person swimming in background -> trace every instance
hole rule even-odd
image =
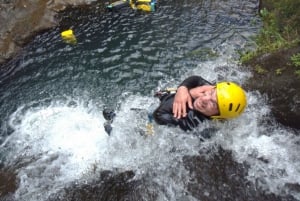
[[[155,11],[156,10],[157,0],[120,0],[116,1],[107,5],[106,8],[109,10],[117,10],[124,7],[129,7],[135,10],[139,10],[149,12]]]
[[[157,0],[129,0],[130,7],[133,9],[147,11],[155,11],[157,2]]]
[[[153,116],[155,122],[161,125],[178,126],[185,131],[194,129],[202,122],[205,120],[216,119],[229,119],[237,117],[242,114],[247,104],[246,95],[243,89],[235,83],[231,82],[220,82],[215,84],[211,84],[200,76],[191,76],[186,79],[180,84],[175,93],[171,93],[167,91],[159,92],[155,95],[159,97],[161,102],[158,108],[154,111]]]
[[[242,114],[247,104],[247,101],[245,92],[238,84],[231,82],[220,82],[213,84],[198,76],[190,76],[181,83],[177,89],[171,90],[165,90],[156,92],[154,96],[160,99],[160,104],[150,116],[154,119],[158,125],[179,126],[184,131],[192,130],[205,120],[218,119],[229,119],[238,117]],[[109,135],[112,129],[111,124],[115,113],[111,110],[104,110],[103,115],[108,122],[105,126],[105,129]]]

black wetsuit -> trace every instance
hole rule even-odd
[[[159,107],[154,111],[153,116],[154,119],[158,124],[163,125],[167,125],[178,126],[185,131],[194,129],[196,127],[203,121],[210,118],[199,112],[195,110],[189,109],[187,105],[187,116],[183,118],[178,119],[173,117],[173,105],[175,94],[166,94],[160,97],[161,103]],[[201,77],[199,76],[191,76],[184,80],[179,86],[185,86],[189,89],[191,89],[199,86],[208,85],[213,85]]]

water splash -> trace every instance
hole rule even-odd
[[[168,196],[178,196],[185,188],[183,183],[173,182],[186,176],[185,170],[180,164],[182,154],[196,154],[199,147],[199,141],[196,136],[179,135],[178,130],[155,127],[155,135],[147,136],[146,125],[148,121],[147,113],[150,106],[157,104],[157,100],[153,98],[137,96],[129,96],[122,105],[113,124],[113,132],[109,138],[103,128],[104,120],[100,111],[92,105],[88,107],[81,103],[76,101],[72,104],[63,102],[53,103],[49,105],[36,107],[26,106],[21,107],[10,116],[9,125],[14,131],[0,147],[7,149],[7,166],[13,166],[18,169],[19,186],[14,195],[17,200],[44,200],[48,197],[60,191],[74,181],[82,182],[92,180],[96,173],[106,170],[135,171],[135,179],[142,178],[145,174],[157,176],[152,183],[153,188],[157,190],[158,183],[163,190],[166,180],[166,175],[170,176],[167,180],[174,185],[169,190]],[[178,168],[174,169],[177,173],[183,172],[174,178],[172,169],[175,164],[179,164]],[[166,197],[165,192],[160,195]],[[156,179],[163,176],[164,179]]]
[[[200,7],[198,1],[193,2],[198,6],[186,2],[183,8],[181,2],[170,2],[152,15],[140,15],[136,18],[125,13],[115,17],[110,14],[98,15],[90,14],[87,21],[72,22],[74,27],[79,27],[79,45],[75,47],[62,47],[51,34],[40,37],[34,45],[28,47],[23,60],[11,68],[13,72],[0,81],[6,85],[1,88],[2,96],[1,114],[9,116],[9,126],[12,130],[9,136],[2,136],[1,155],[6,155],[6,166],[11,166],[16,169],[20,184],[14,195],[17,200],[44,200],[56,193],[59,198],[63,189],[74,183],[89,185],[98,174],[106,170],[120,172],[133,171],[132,181],[142,181],[142,193],[148,190],[157,193],[157,200],[197,200],[189,191],[188,183],[204,187],[207,183],[195,183],[194,175],[186,169],[182,158],[187,155],[208,157],[217,153],[215,147],[220,146],[233,155],[235,161],[247,164],[248,180],[257,187],[278,195],[292,194],[300,200],[299,196],[288,187],[291,183],[299,186],[298,139],[293,131],[278,125],[273,121],[265,98],[258,93],[251,91],[247,93],[249,104],[244,115],[235,120],[217,123],[207,122],[194,133],[185,133],[176,128],[154,126],[154,136],[146,136],[147,111],[149,106],[158,102],[152,98],[130,93],[119,97],[122,92],[129,92],[146,94],[159,84],[160,88],[177,86],[181,80],[192,74],[198,74],[210,81],[230,80],[242,84],[251,75],[234,61],[237,55],[233,53],[243,48],[250,35],[257,31],[257,25],[249,22],[256,19],[255,7],[258,1],[230,1],[226,2],[204,1]],[[103,135],[103,120],[100,107],[93,103],[88,104],[73,100],[75,104],[65,101],[55,102],[52,96],[57,97],[67,94],[71,96],[81,95],[82,91],[89,91],[83,102],[100,98],[104,101],[117,100],[120,106],[113,124],[113,131],[110,137]],[[210,139],[203,140],[198,134],[210,127],[217,127]],[[32,102],[48,96],[50,104],[39,104],[35,106]],[[211,190],[209,185],[202,194],[213,197],[216,189]],[[234,200],[239,192],[232,192],[231,197]],[[206,53],[214,53],[214,58],[209,57]],[[19,108],[12,113],[8,108]],[[219,161],[208,161],[212,166]],[[237,178],[238,183],[245,178]],[[144,26],[148,21],[151,26]],[[204,58],[198,58],[202,53]],[[26,68],[26,73],[21,71]],[[252,195],[242,194],[247,197]]]
[[[246,111],[240,118],[221,123],[217,122],[218,131],[216,132],[212,141],[202,144],[202,148],[213,150],[216,144],[220,146],[224,149],[232,152],[234,158],[237,162],[249,165],[247,179],[259,188],[266,192],[278,195],[293,195],[295,199],[300,199],[300,194],[296,186],[300,185],[300,173],[299,164],[300,158],[298,153],[300,148],[299,143],[300,139],[296,131],[279,125],[273,118],[268,103],[269,98],[255,91],[247,91],[248,105]],[[182,80],[189,75],[198,74],[210,81],[216,82],[226,80],[233,81],[242,85],[252,74],[239,65],[235,60],[231,60],[229,55],[233,55],[233,52],[230,51],[232,46],[227,44],[225,50],[216,60],[203,62],[195,68],[187,72],[182,76]],[[210,152],[213,154],[216,152]]]
[[[69,182],[82,177],[83,172],[87,171],[93,167],[95,160],[101,156],[107,143],[108,137],[103,127],[104,120],[101,113],[94,109],[84,107],[81,103],[77,102],[76,106],[69,106],[69,103],[56,103],[48,106],[32,107],[21,107],[11,115],[9,123],[13,131],[6,142],[1,145],[1,147],[8,147],[7,160],[8,164],[18,164],[19,169],[18,174],[20,182],[20,186],[15,194],[16,198],[28,200],[38,200],[59,190]]]
[[[133,180],[148,180],[144,183],[149,191],[157,192],[158,200],[171,200],[180,197],[187,200],[198,200],[188,193],[186,184],[194,176],[187,171],[182,160],[184,156],[211,155],[216,153],[216,146],[220,146],[224,149],[232,152],[235,160],[249,165],[247,179],[266,191],[280,195],[293,193],[294,197],[298,197],[297,192],[292,192],[286,185],[300,183],[299,178],[300,171],[298,162],[299,138],[291,131],[275,124],[272,120],[265,97],[256,92],[248,92],[248,106],[245,113],[238,119],[226,122],[205,122],[201,128],[195,133],[186,133],[176,128],[154,125],[154,135],[147,135],[146,125],[148,121],[147,114],[150,108],[159,104],[158,100],[151,97],[138,95],[126,94],[122,100],[113,123],[113,130],[109,138],[103,128],[104,119],[102,118],[101,109],[92,104],[84,104],[80,101],[64,102],[52,102],[43,106],[34,106],[30,105],[21,107],[10,116],[9,124],[14,131],[0,147],[7,149],[7,165],[13,165],[18,169],[19,187],[14,195],[17,200],[44,200],[48,197],[61,191],[74,182],[81,183],[91,182],[97,174],[107,170],[120,172],[133,171],[134,175]],[[217,128],[210,139],[203,140],[199,134],[204,130],[212,127]],[[211,150],[204,153],[203,150]]]
[[[217,134],[217,143],[221,145],[224,149],[232,151],[234,159],[238,162],[249,165],[247,179],[265,192],[274,193],[278,195],[293,195],[295,199],[300,199],[298,190],[293,190],[294,185],[296,186],[300,184],[300,171],[299,164],[300,158],[298,153],[300,149],[299,144],[300,139],[293,130],[284,127],[277,124],[272,117],[265,97],[256,92],[248,92],[248,108],[241,118],[222,125],[221,128]]]

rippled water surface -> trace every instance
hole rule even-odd
[[[242,85],[251,75],[247,70],[237,64],[238,52],[245,50],[251,42],[250,37],[257,33],[260,26],[257,10],[258,2],[254,0],[246,1],[239,0],[209,1],[196,0],[176,1],[159,1],[157,12],[150,13],[136,12],[127,8],[114,12],[105,11],[101,2],[88,8],[72,10],[61,14],[61,26],[39,35],[29,44],[19,56],[0,68],[0,106],[1,122],[0,153],[0,195],[3,200],[125,200],[174,200],[187,201],[201,200],[205,201],[230,200],[299,200],[300,167],[299,146],[300,139],[295,135],[295,131],[282,127],[273,120],[267,104],[267,98],[255,91],[247,90],[248,104],[245,114],[238,119],[226,122],[204,122],[202,126],[194,132],[186,133],[176,128],[153,125],[153,130],[148,129],[147,112],[160,103],[152,96],[155,90],[166,87],[175,87],[186,77],[193,74],[201,75],[210,81],[232,80]],[[116,109],[116,116],[111,137],[106,134],[103,127],[105,121],[101,114],[104,107]],[[77,45],[65,44],[60,37],[60,32],[66,28],[72,28],[77,38]]]

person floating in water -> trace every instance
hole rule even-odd
[[[135,9],[145,11],[155,11],[157,2],[156,0],[129,0],[130,7],[133,9]]]
[[[107,5],[107,9],[112,10],[118,9],[129,6],[133,9],[136,10],[147,11],[149,12],[154,11],[156,10],[157,0],[120,0],[116,1]]]
[[[185,131],[192,130],[205,120],[218,119],[229,119],[238,117],[242,114],[247,104],[247,101],[245,92],[238,84],[231,82],[220,82],[213,84],[198,76],[190,76],[181,83],[177,89],[159,91],[154,95],[160,99],[160,105],[156,108],[151,116],[158,125],[178,126]],[[112,110],[104,110],[103,115],[108,122],[106,125],[105,129],[109,134],[111,131],[110,123],[115,115]]]
[[[185,131],[194,129],[196,127],[205,120],[214,119],[229,119],[237,117],[243,112],[247,104],[246,95],[243,89],[235,83],[231,82],[220,82],[215,84],[211,84],[200,76],[191,76],[184,80],[179,86],[175,93],[171,93],[167,91],[159,92],[155,95],[159,97],[161,102],[158,108],[154,111],[153,116],[155,122],[161,125],[169,125],[178,126]]]

